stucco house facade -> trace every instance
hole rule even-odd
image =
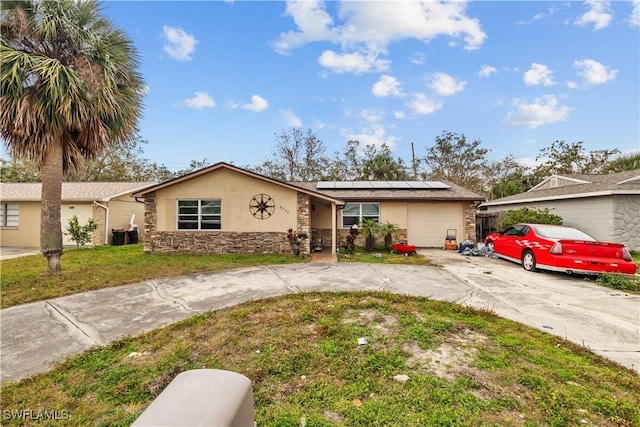
[[[140,224],[138,233],[143,233],[141,224],[144,217],[144,205],[130,196],[132,192],[153,184],[149,182],[63,182],[62,187],[61,222],[63,233],[68,225],[68,221],[75,215],[82,226],[91,217],[99,227],[92,234],[92,245],[110,244],[112,229],[127,229],[133,215],[135,223]],[[5,246],[40,247],[40,225],[41,183],[0,183],[0,245]],[[76,245],[68,236],[63,234],[63,245]]]
[[[167,182],[148,187],[133,194],[134,198],[145,201],[144,247],[147,252],[182,252],[203,253],[220,252],[277,253],[291,251],[286,232],[290,229],[308,236],[304,252],[319,249],[335,252],[344,242],[352,224],[357,224],[365,218],[394,223],[401,229],[399,238],[417,246],[442,247],[448,229],[455,229],[459,240],[475,240],[475,210],[482,197],[449,183],[413,181],[391,182],[283,182],[225,163],[218,163]]]
[[[640,169],[603,175],[589,175],[579,174],[555,175],[547,178],[527,192],[482,203],[479,207],[480,212],[501,212],[528,207],[542,209],[548,208],[551,213],[561,216],[565,225],[578,228],[599,240],[624,243],[631,249],[640,251]]]

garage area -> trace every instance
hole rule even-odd
[[[407,212],[408,220],[408,227],[407,236],[410,244],[420,247],[425,247],[438,248],[443,247],[448,230],[456,230],[458,244],[463,237],[465,221],[464,220],[464,203],[458,202],[432,202],[430,203],[409,203]]]

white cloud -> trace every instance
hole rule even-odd
[[[535,21],[541,20],[545,18],[553,15],[558,11],[558,7],[554,5],[554,6],[547,8],[546,12],[542,12],[538,13],[532,17],[529,21],[520,21],[516,24],[521,25],[528,25]]]
[[[415,114],[423,115],[427,115],[439,110],[442,108],[442,104],[438,100],[428,98],[425,94],[421,93],[415,93],[413,100],[408,103],[408,106],[412,109]]]
[[[575,24],[580,26],[593,24],[593,29],[594,31],[606,28],[610,23],[613,17],[613,16],[610,12],[610,2],[606,0],[586,0],[584,4],[590,9],[582,15],[579,19],[575,21]]]
[[[410,62],[416,65],[423,65],[425,62],[425,55],[422,53],[418,52],[411,57]]]
[[[366,121],[370,123],[373,123],[378,122],[382,119],[384,114],[379,111],[378,111],[371,109],[365,109],[360,112],[360,116]]]
[[[195,92],[193,97],[185,100],[184,105],[190,108],[196,109],[211,108],[215,107],[216,104],[213,98],[212,98],[205,92]]]
[[[386,60],[378,59],[376,55],[364,55],[361,53],[348,53],[340,54],[330,50],[325,50],[318,59],[319,64],[326,68],[330,69],[337,73],[342,73],[349,72],[357,74],[374,71],[384,71],[388,69],[390,61]]]
[[[392,76],[386,75],[382,75],[378,81],[373,85],[372,89],[372,93],[377,97],[400,96],[402,95],[402,91],[400,82],[396,78]]]
[[[628,22],[633,26],[640,26],[640,0],[632,0],[633,8],[631,14],[628,19]]]
[[[286,15],[291,16],[298,29],[280,34],[273,44],[274,48],[278,53],[285,54],[305,44],[315,42],[329,42],[339,44],[342,49],[340,53],[325,51],[319,61],[321,65],[328,67],[338,72],[353,72],[357,73],[386,70],[390,61],[377,58],[387,54],[387,46],[392,42],[407,39],[417,39],[426,42],[440,36],[444,36],[463,41],[465,50],[473,50],[479,48],[487,37],[477,19],[466,16],[466,1],[438,2],[429,1],[419,2],[412,1],[386,2],[363,2],[346,0],[338,3],[338,12],[335,19],[327,12],[324,1],[287,1]]]
[[[605,83],[608,81],[615,79],[618,72],[617,70],[611,70],[602,64],[592,59],[586,59],[582,60],[576,60],[574,63],[574,67],[578,69],[578,74],[589,84],[596,85]]]
[[[195,46],[198,42],[193,35],[187,33],[180,28],[165,25],[163,28],[164,35],[166,42],[163,47],[164,51],[172,58],[181,61],[188,61],[192,59],[192,55],[195,49]]]
[[[251,110],[249,111],[259,112],[267,109],[269,104],[267,100],[263,98],[258,95],[253,95],[251,98],[251,103],[245,104],[241,106],[242,109]]]
[[[552,71],[545,65],[536,63],[532,63],[531,68],[524,73],[523,79],[526,85],[531,86],[536,86],[540,85],[549,86],[554,85],[555,83],[552,76]]]
[[[346,136],[347,140],[355,140],[360,142],[362,148],[368,145],[372,145],[379,147],[385,144],[392,150],[398,138],[387,134],[385,128],[381,124],[375,123],[377,124],[372,124],[362,130],[356,134],[347,133]]]
[[[427,76],[428,83],[427,86],[433,90],[434,90],[437,95],[444,96],[450,96],[456,93],[463,91],[466,85],[466,81],[458,81],[453,77],[445,73],[438,72]]]
[[[298,117],[296,115],[291,109],[285,109],[287,110],[282,110],[282,113],[285,119],[287,128],[288,127],[299,128],[303,126],[303,124],[302,120]]]
[[[407,116],[406,115],[403,111],[395,111],[394,113],[394,117],[397,119],[403,119]]]
[[[490,76],[492,74],[497,73],[497,69],[495,67],[487,65],[483,65],[478,73],[478,77],[482,78],[486,78]]]
[[[307,1],[287,1],[285,14],[292,17],[299,31],[291,31],[280,34],[279,38],[274,43],[274,48],[278,53],[285,54],[298,47],[310,42],[317,41],[338,41],[338,35],[331,27],[333,23],[332,17],[326,12],[324,2],[313,0]]]
[[[567,83],[566,84],[569,89],[575,89],[579,87],[578,83],[574,81],[567,81]]]
[[[516,107],[515,111],[508,114],[505,120],[505,125],[516,127],[526,127],[530,129],[534,129],[540,126],[568,120],[570,109],[569,107],[560,105],[558,99],[553,95],[545,95],[535,99],[529,103],[522,99],[514,99],[512,104]]]

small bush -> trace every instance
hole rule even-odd
[[[561,216],[550,213],[548,208],[541,209],[535,208],[522,208],[515,210],[509,210],[500,224],[501,229],[505,229],[515,224],[522,223],[547,224],[560,225],[564,224]]]
[[[602,273],[604,274],[599,275],[596,281],[599,284],[610,288],[628,291],[640,291],[640,280],[636,277],[629,277],[618,274]]]

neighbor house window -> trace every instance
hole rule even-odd
[[[217,230],[221,229],[221,200],[178,200],[177,226],[178,230]]]
[[[19,227],[19,205],[16,203],[2,203],[0,206],[1,209],[0,214],[0,227]]]
[[[344,208],[342,211],[342,228],[350,228],[353,224],[357,225],[366,219],[371,219],[379,223],[380,211],[380,207],[379,203],[346,203]]]

